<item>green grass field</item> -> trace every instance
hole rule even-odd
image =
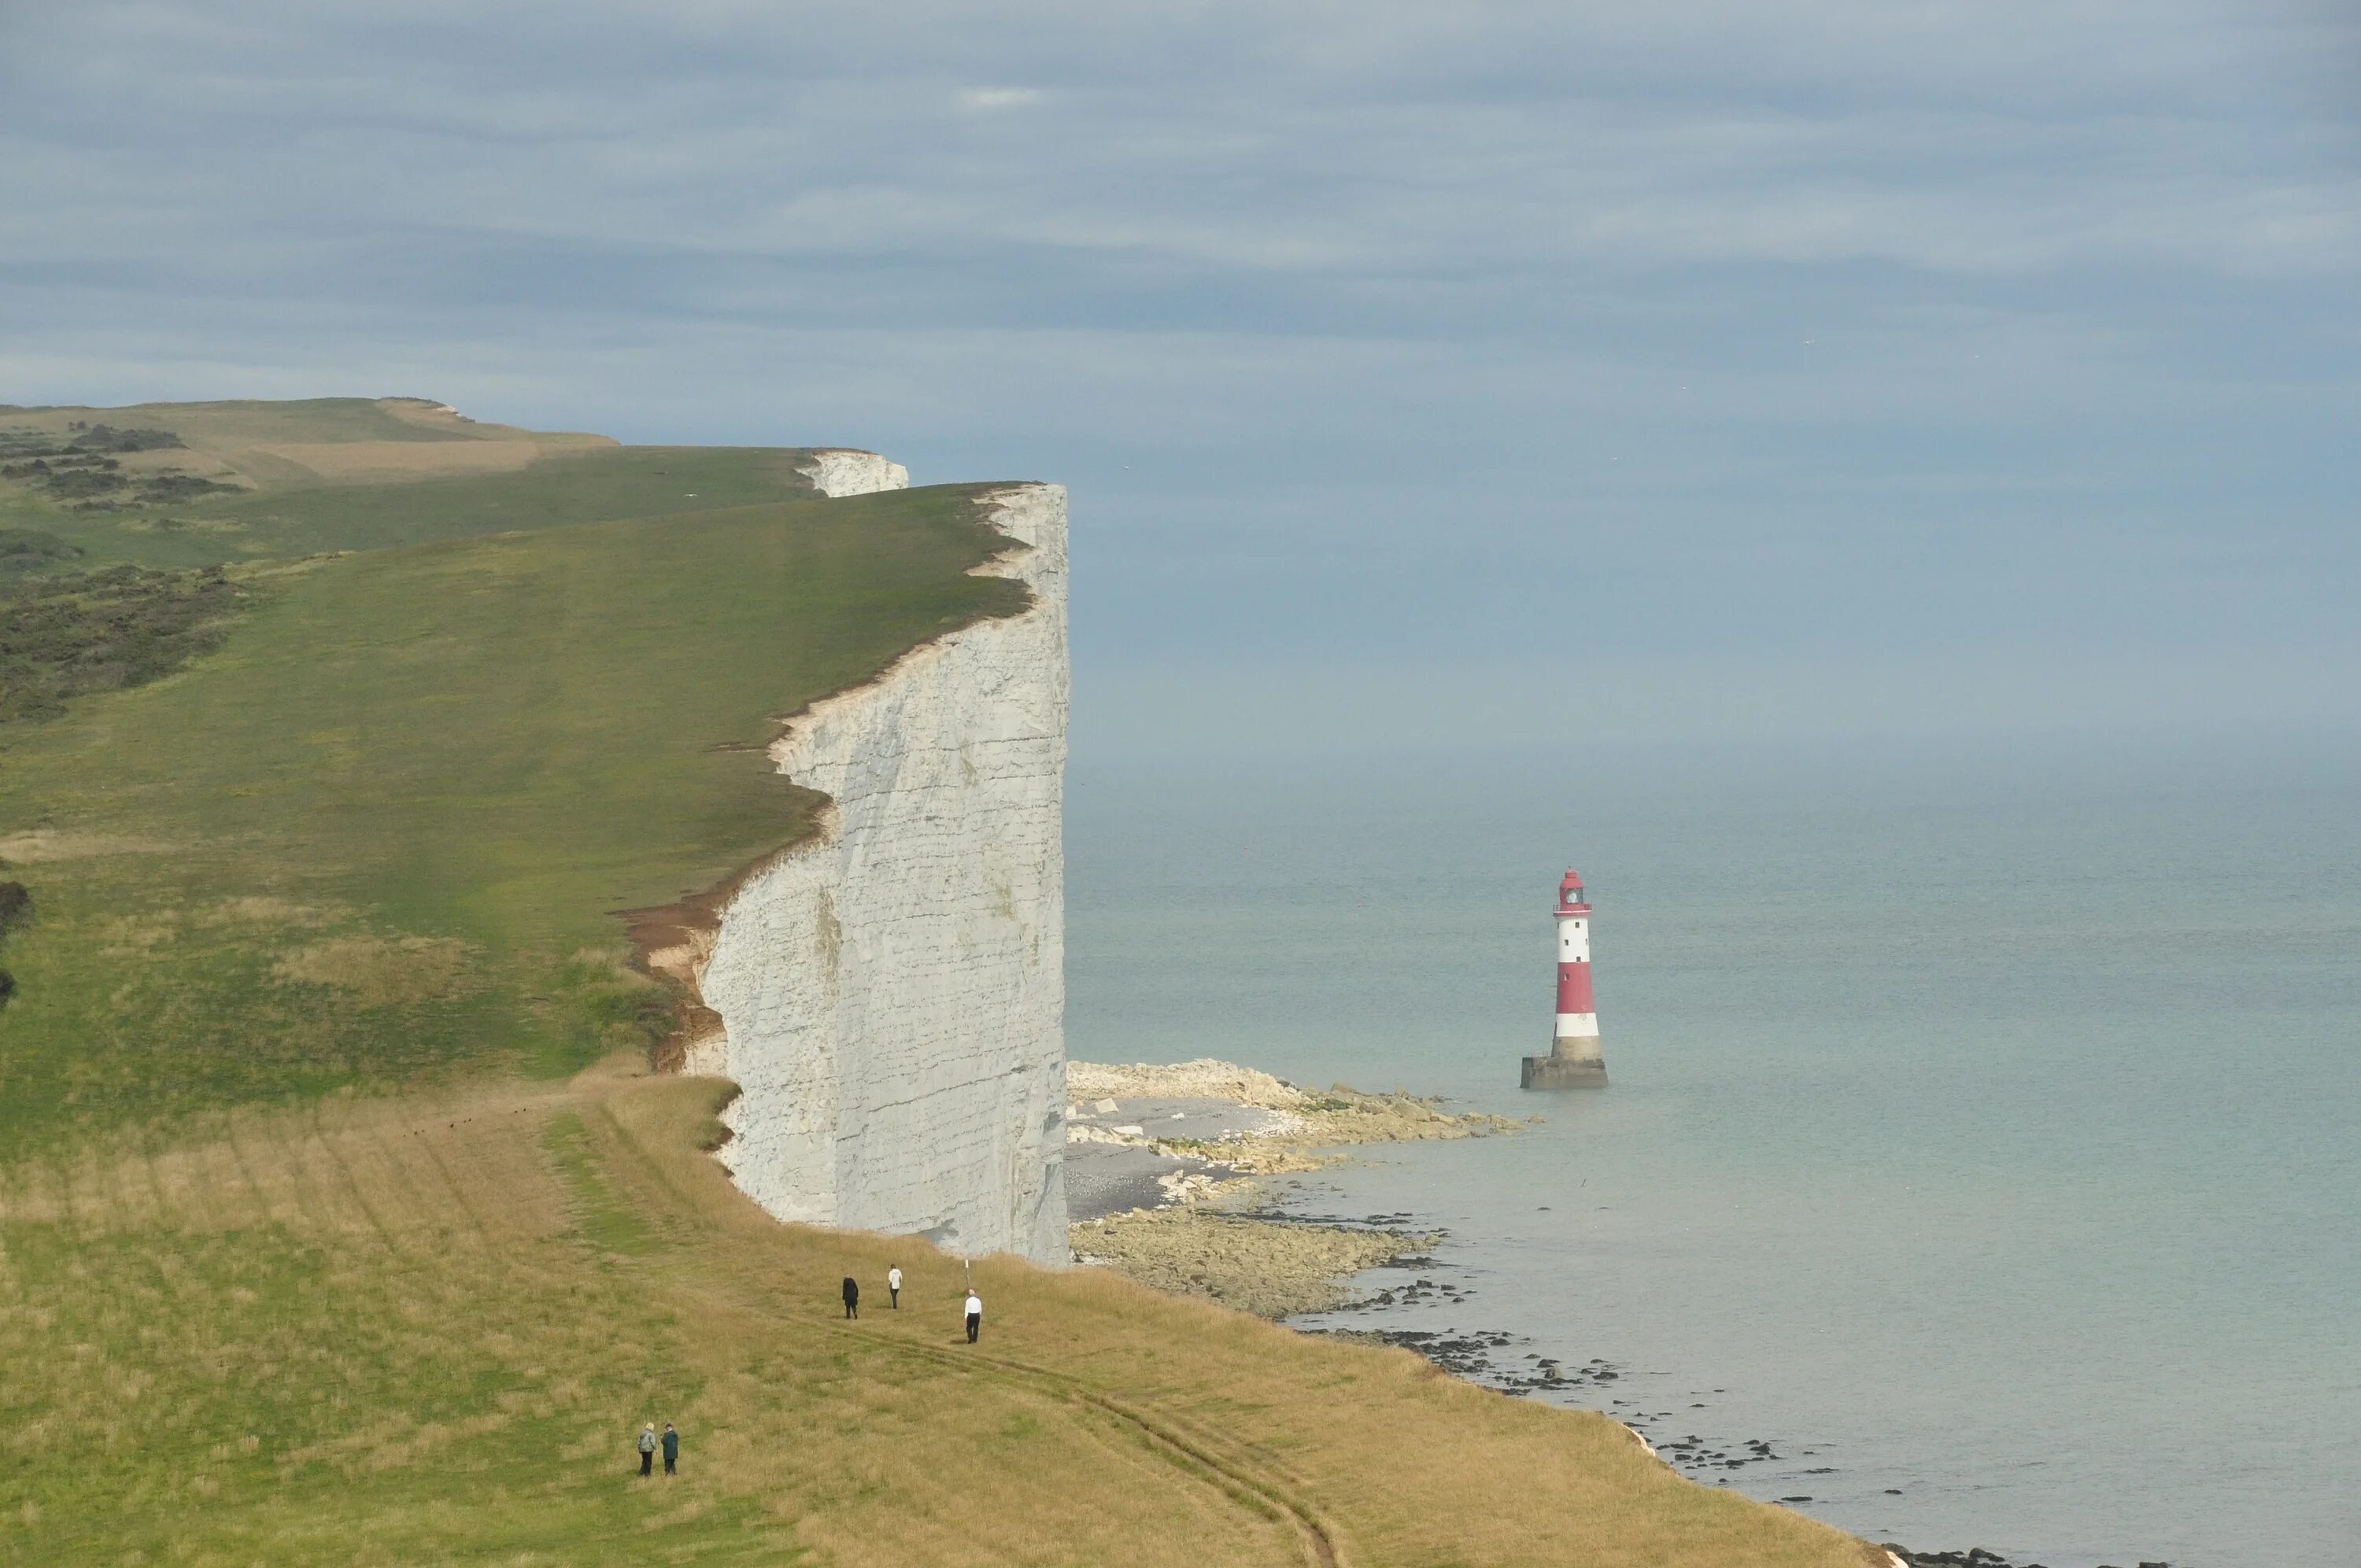
[[[619,447],[562,441],[499,426],[424,425],[363,400],[324,400],[298,404],[148,405],[126,410],[0,411],[0,435],[14,431],[71,440],[74,422],[171,430],[187,446],[145,455],[145,463],[225,476],[237,490],[123,512],[79,511],[44,497],[35,486],[0,484],[0,525],[43,531],[84,552],[87,563],[182,566],[368,550],[577,523],[706,511],[813,497],[800,448]],[[379,470],[404,474],[395,482],[340,483],[321,455],[349,447],[376,452]],[[526,465],[507,472],[447,473],[437,462],[489,450],[506,451]],[[325,474],[293,461],[289,452],[301,453]]]
[[[620,975],[623,930],[613,913],[698,891],[802,831],[803,814],[760,754],[776,715],[876,673],[913,642],[1020,602],[1016,584],[964,575],[995,545],[955,488],[596,523],[340,557],[251,575],[247,607],[221,652],[161,682],[87,703],[10,738],[0,756],[0,858],[19,861],[38,917],[5,949],[18,985],[0,1036],[0,1149],[108,1124],[368,1080],[398,1083],[459,1062],[497,1058],[544,1073],[577,1069],[618,1044],[646,989]]]
[[[760,752],[780,717],[963,623],[1022,608],[1018,585],[970,573],[1005,543],[977,520],[976,486],[817,499],[785,451],[631,449],[460,424],[425,406],[333,402],[0,412],[0,429],[170,428],[184,446],[153,453],[240,487],[196,504],[70,512],[33,487],[0,488],[0,521],[70,539],[82,555],[34,561],[0,612],[107,562],[182,570],[227,560],[237,599],[200,638],[121,666],[115,615],[74,645],[99,674],[51,711],[0,722],[0,881],[27,890],[0,943],[0,1561],[215,1564],[477,1563],[1859,1564],[1879,1561],[1834,1530],[1682,1481],[1613,1425],[1477,1391],[1406,1355],[1324,1343],[1109,1277],[987,1262],[988,1342],[958,1343],[959,1264],[917,1244],[777,1225],[738,1195],[706,1154],[723,1086],[646,1071],[670,995],[630,969],[621,912],[696,893],[807,830],[816,801],[787,790]],[[689,1464],[675,1483],[626,1475],[639,1423],[671,1419],[687,1434]],[[862,1323],[835,1318],[835,1281],[851,1271],[873,1282]],[[886,1262],[911,1272],[905,1313],[881,1311]],[[42,633],[10,654],[30,669],[67,644]],[[505,444],[492,458],[395,448]]]

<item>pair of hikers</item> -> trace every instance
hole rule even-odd
[[[855,1277],[847,1276],[842,1280],[841,1293],[846,1320],[857,1320],[859,1315],[860,1287]],[[887,1274],[890,1307],[898,1310],[898,1297],[902,1286],[903,1275],[898,1266],[889,1267]]]
[[[663,1454],[664,1474],[670,1475],[675,1475],[679,1448],[679,1436],[673,1423],[666,1421],[660,1440],[653,1422],[647,1423],[639,1437],[638,1447],[641,1461],[640,1475],[644,1477],[651,1475],[654,1456],[660,1446]]]
[[[968,1343],[978,1343],[983,1305],[971,1286],[963,1305],[963,1316]],[[846,1321],[855,1321],[859,1315],[860,1287],[856,1277],[845,1276],[841,1283],[841,1297]],[[902,1272],[898,1266],[889,1268],[887,1281],[893,1308],[898,1310],[898,1298],[902,1283]]]

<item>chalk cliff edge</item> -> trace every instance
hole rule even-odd
[[[706,937],[659,968],[687,972],[698,995],[679,1066],[734,1080],[741,1092],[722,1115],[732,1135],[719,1156],[741,1188],[780,1219],[925,1236],[962,1254],[1011,1251],[1049,1265],[1065,1264],[1062,799],[1068,706],[1066,493],[1059,485],[1018,485],[986,495],[987,516],[1012,545],[979,572],[1017,577],[1032,590],[1033,605],[1016,617],[979,622],[911,652],[875,682],[821,701],[793,719],[769,752],[783,775],[829,797],[818,834],[737,881]],[[862,467],[841,461],[812,477],[829,494],[899,487],[904,472],[874,457]]]

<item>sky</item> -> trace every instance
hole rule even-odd
[[[2300,0],[1544,4],[802,5],[703,0],[528,6],[322,0],[0,2],[0,402],[397,393],[445,399],[477,417],[652,441],[864,445],[909,464],[917,481],[1049,477],[1072,489],[1076,760],[1795,739],[1840,746],[1913,737],[1980,744],[2035,736],[2352,734],[2361,721],[2361,9]]]

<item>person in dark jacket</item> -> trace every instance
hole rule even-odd
[[[664,1473],[668,1475],[675,1475],[680,1444],[679,1435],[674,1424],[667,1421],[664,1426],[661,1441]]]
[[[853,1320],[858,1318],[859,1287],[855,1277],[849,1276],[843,1278],[841,1289],[845,1319]]]

